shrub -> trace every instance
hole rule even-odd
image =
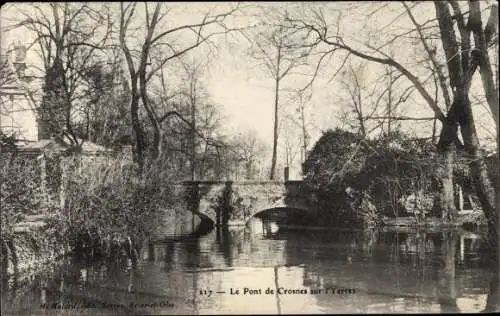
[[[142,177],[138,175],[135,167],[130,161],[111,158],[100,158],[89,161],[77,156],[63,158],[62,163],[68,177],[64,181],[66,200],[65,206],[59,217],[60,229],[66,232],[65,239],[78,250],[87,250],[91,252],[109,253],[109,248],[117,245],[121,246],[127,242],[131,242],[137,249],[150,230],[158,210],[171,202],[170,188],[164,184],[170,179],[161,168],[161,164],[150,165],[146,168]]]
[[[306,185],[317,192],[316,204],[323,217],[331,223],[340,224],[358,224],[364,222],[369,218],[373,221],[375,216],[374,209],[379,215],[394,216],[403,215],[406,210],[402,202],[406,196],[419,192],[417,196],[427,198],[426,194],[431,194],[432,175],[435,168],[433,155],[434,151],[432,143],[422,140],[413,140],[403,134],[395,133],[390,137],[383,137],[376,139],[364,139],[359,135],[338,129],[326,131],[316,144],[303,166]],[[347,187],[357,192],[356,196],[349,196],[346,192]],[[366,208],[366,213],[361,206],[372,204],[376,208]],[[423,213],[419,208],[418,212]]]

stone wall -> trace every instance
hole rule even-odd
[[[50,215],[28,215],[24,219],[13,226],[13,233],[1,248],[2,256],[2,278],[10,279],[23,280],[30,279],[41,271],[47,268],[70,250],[67,245],[62,244],[58,237],[58,232],[47,223],[54,217]]]

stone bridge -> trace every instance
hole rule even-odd
[[[298,210],[311,213],[312,209],[310,201],[310,195],[307,191],[302,181],[247,181],[243,182],[221,181],[189,181],[183,183],[189,210],[198,215],[204,219],[210,219],[216,226],[224,226],[245,225],[248,220],[259,213],[267,210],[284,208]]]

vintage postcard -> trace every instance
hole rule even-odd
[[[143,315],[465,313],[500,312],[499,271],[499,186],[498,1],[204,2],[61,2],[5,3],[0,10],[0,113],[1,315]]]

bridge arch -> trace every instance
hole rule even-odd
[[[252,218],[259,217],[265,218],[268,213],[271,218],[273,217],[278,220],[288,218],[288,219],[297,217],[301,217],[303,219],[309,219],[313,217],[311,212],[307,207],[293,206],[282,205],[280,206],[275,206],[267,208],[261,209],[255,212],[251,216],[246,219],[245,224],[246,226]],[[276,215],[272,215],[273,212],[276,212]]]
[[[201,212],[197,212],[193,214],[196,215],[200,218],[202,224],[203,222],[204,224],[204,226],[211,227],[215,226],[216,223],[214,219],[210,216],[204,213]]]

